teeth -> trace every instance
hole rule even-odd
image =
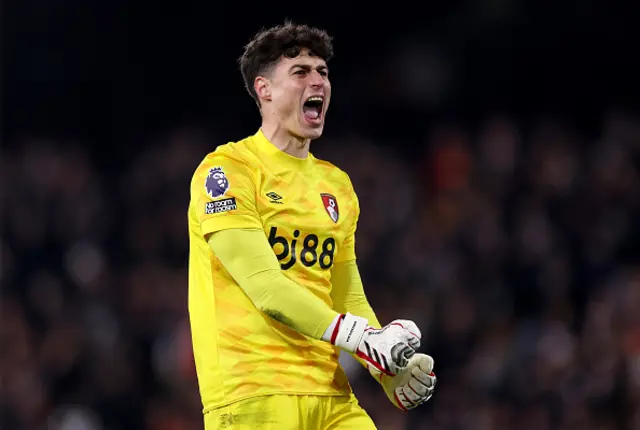
[[[323,98],[320,96],[313,96],[309,98],[308,97],[307,101],[314,101],[323,102]]]

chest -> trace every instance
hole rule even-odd
[[[347,236],[353,220],[353,210],[348,189],[338,181],[318,175],[305,175],[297,173],[287,173],[275,175],[265,175],[258,184],[257,208],[270,243],[285,269],[297,259],[306,264],[330,262],[331,258],[319,259],[321,251],[333,255],[340,247]]]
[[[321,232],[325,235],[340,236],[340,232],[347,229],[350,222],[351,210],[348,191],[342,183],[324,177],[320,174],[303,174],[295,172],[288,172],[279,174],[264,175],[261,179],[258,187],[257,208],[264,226],[280,225],[294,228],[306,233],[314,233]]]

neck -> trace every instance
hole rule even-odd
[[[308,157],[311,139],[295,136],[290,133],[280,124],[275,123],[271,124],[263,121],[261,129],[266,138],[275,146],[282,151],[294,157],[304,159]]]

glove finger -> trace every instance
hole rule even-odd
[[[428,388],[435,386],[436,377],[434,373],[428,374],[422,371],[419,368],[415,367],[411,371],[411,376],[422,385],[426,386]]]
[[[409,400],[412,404],[412,408],[417,406],[428,401],[432,397],[434,392],[434,388],[426,388],[421,385],[419,389],[411,388],[414,386],[409,384],[402,388],[402,392],[406,394],[404,394],[404,399]]]
[[[403,410],[410,410],[416,407],[417,403],[416,399],[409,398],[409,397],[405,392],[404,387],[399,387],[394,390],[395,398],[393,403],[398,403]]]
[[[410,332],[397,326],[396,325],[397,331],[395,334],[395,338],[397,342],[406,344],[406,345],[410,346],[413,350],[417,350],[420,346],[420,339]]]
[[[416,378],[411,378],[407,384],[407,390],[406,390],[408,394],[413,393],[416,399],[417,398],[425,397],[430,390],[430,387],[425,385],[420,381]]]
[[[411,409],[419,405],[423,397],[419,395],[407,386],[401,386],[403,387],[398,387],[395,391],[398,400],[400,400],[406,409]]]
[[[417,325],[413,321],[409,320],[397,320],[393,322],[395,322],[399,324],[406,330],[409,332],[418,339],[421,339],[421,332]]]
[[[411,358],[415,355],[415,350],[411,347],[403,351],[403,354],[404,356],[407,360],[407,367],[409,364],[409,362]]]
[[[434,367],[434,361],[432,357],[425,354],[420,353],[414,355],[410,361],[409,366],[413,368],[415,367],[419,369],[428,374],[432,372]]]
[[[416,352],[408,345],[404,343],[396,343],[391,349],[391,358],[394,363],[400,368],[404,368],[408,366],[409,360]]]
[[[413,321],[409,320],[405,320],[399,319],[400,320],[395,320],[389,324],[393,326],[397,326],[405,330],[406,332],[405,334],[407,339],[411,338],[415,338],[419,342],[421,338],[421,332],[418,327]]]
[[[420,340],[414,336],[409,336],[406,340],[409,345],[410,346],[415,350],[419,348],[420,346]]]

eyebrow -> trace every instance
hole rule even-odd
[[[290,71],[296,68],[300,68],[308,71],[312,69],[313,67],[307,64],[295,64],[290,67]],[[325,65],[320,65],[316,67],[317,70],[322,71],[328,71],[328,67]]]

